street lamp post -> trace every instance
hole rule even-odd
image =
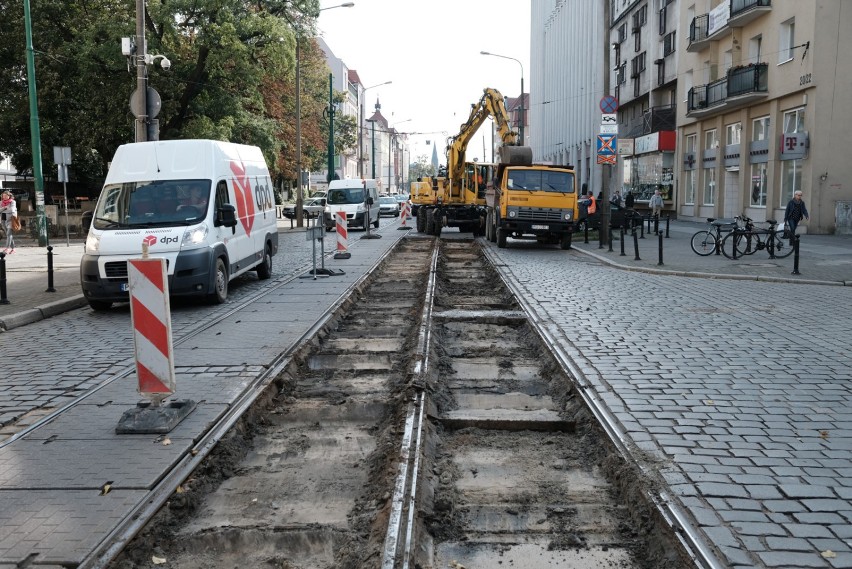
[[[372,169],[371,174],[371,179],[376,179],[376,172],[375,137],[375,119],[367,119],[371,124],[371,151],[372,149],[371,166]]]
[[[390,193],[392,184],[392,178],[393,158],[394,142],[397,138],[398,134],[393,127],[399,124],[411,121],[413,119],[404,119],[406,120],[399,121],[390,126],[388,130],[389,153],[388,172],[388,185],[387,192]]]
[[[370,86],[363,89],[361,96],[361,105],[360,103],[361,116],[359,122],[358,151],[359,175],[362,179],[364,176],[364,165],[363,148],[364,144],[363,135],[363,122],[370,122],[365,120],[365,105],[366,91],[381,86],[391,84],[393,81],[387,81],[382,83]]]
[[[520,124],[519,128],[520,134],[520,145],[525,146],[524,129],[525,118],[524,111],[524,74],[523,65],[520,60],[512,57],[492,53],[485,51],[481,51],[480,54],[513,60],[517,62],[521,68],[521,78],[520,109]]]
[[[38,241],[39,246],[44,246],[48,244],[48,236],[45,216],[44,195],[44,182],[42,169],[41,156],[40,126],[38,112],[36,84],[35,80],[34,51],[32,40],[32,31],[30,5],[29,0],[24,0],[25,29],[26,45],[26,61],[31,134],[32,163],[33,169],[34,189],[36,204],[36,218],[39,224]]]

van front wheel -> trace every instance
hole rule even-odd
[[[262,280],[269,279],[272,274],[272,257],[270,245],[266,245],[264,249],[263,257],[263,261],[258,265],[257,270],[257,274],[258,278]]]
[[[214,276],[214,291],[208,297],[209,301],[214,304],[221,304],[226,301],[228,292],[228,273],[224,262],[220,257],[216,261],[216,266]]]

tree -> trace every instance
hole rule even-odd
[[[409,178],[413,180],[426,177],[433,177],[437,174],[427,155],[421,155],[416,158],[416,161],[411,163],[409,166]]]
[[[319,12],[318,0],[168,0],[148,0],[145,22],[148,53],[166,55],[172,63],[171,70],[149,65],[149,84],[161,95],[162,107],[159,115],[160,139],[209,138],[259,145],[277,177],[296,174],[292,149],[295,145],[292,80],[294,76],[296,31],[291,22],[300,21],[299,33],[312,33],[312,19]],[[135,3],[124,0],[39,0],[32,13],[42,151],[45,158],[45,174],[52,170],[51,153],[44,150],[56,146],[71,146],[75,156],[72,173],[95,188],[100,185],[108,164],[118,145],[133,141],[134,118],[129,107],[129,96],[135,88],[135,66],[120,53],[121,38],[135,35]],[[20,171],[31,169],[30,124],[26,78],[22,2],[0,0],[7,24],[0,40],[0,152],[13,156],[13,162]],[[323,98],[323,91],[309,80],[303,84],[303,138],[308,140],[321,129],[321,117],[310,113]],[[311,41],[307,42],[306,56],[319,60]]]

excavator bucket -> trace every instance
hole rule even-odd
[[[531,147],[525,146],[501,146],[500,151],[501,163],[514,166],[527,166],[532,165],[533,160],[533,156]]]

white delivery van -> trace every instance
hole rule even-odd
[[[227,297],[229,280],[253,269],[262,280],[271,277],[273,255],[278,251],[278,236],[271,178],[261,150],[257,147],[210,140],[176,140],[133,143],[120,146],[112,161],[93,215],[80,268],[82,291],[94,310],[107,310],[113,302],[129,301],[127,259],[141,258],[143,241],[149,244],[149,256],[166,258],[170,296],[202,296],[215,303],[223,303]]]
[[[330,231],[336,227],[336,212],[342,211],[346,212],[347,226],[361,227],[366,230],[371,222],[376,229],[380,225],[378,188],[375,179],[348,179],[344,180],[331,180],[326,197],[326,206],[324,216],[324,223],[326,231]]]

